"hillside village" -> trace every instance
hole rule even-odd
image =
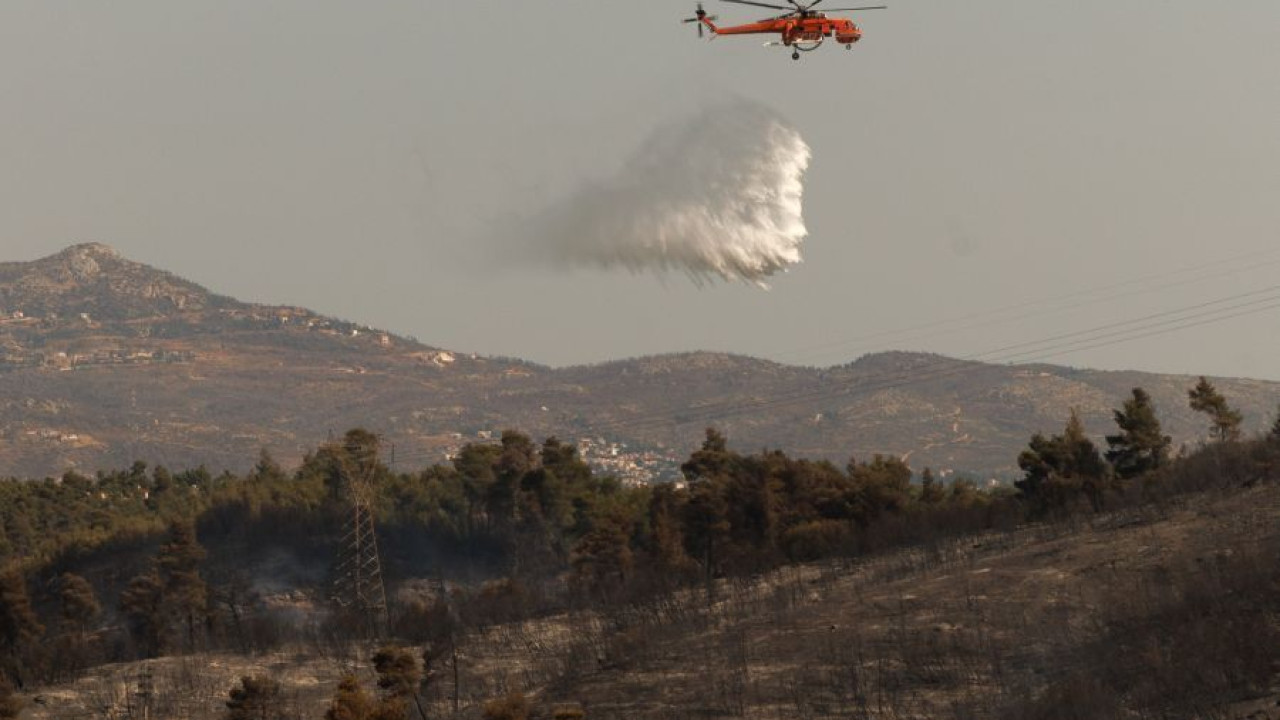
[[[1032,433],[1055,431],[1065,420],[1061,408],[1076,408],[1095,439],[1110,431],[1114,407],[1135,385],[1150,389],[1174,442],[1194,447],[1206,430],[1184,400],[1194,378],[1129,372],[1097,372],[1049,365],[999,366],[916,353],[878,353],[830,368],[807,368],[712,352],[646,357],[580,367],[551,368],[512,358],[487,357],[429,346],[372,326],[325,316],[301,307],[251,304],[224,297],[169,273],[126,259],[108,246],[87,243],[36,261],[0,263],[0,403],[0,461],[16,476],[45,477],[73,469],[128,467],[134,462],[238,471],[264,448],[285,464],[295,463],[329,436],[351,426],[370,427],[398,447],[402,462],[441,463],[463,443],[514,428],[536,437],[580,438],[581,451],[598,470],[634,482],[679,478],[678,463],[696,447],[707,425],[715,425],[742,447],[773,447],[845,465],[851,457],[895,456],[947,480],[960,475],[983,482],[1016,476],[1016,456]],[[1217,380],[1254,430],[1269,424],[1280,401],[1280,384],[1240,379]],[[779,405],[771,398],[796,398]]]

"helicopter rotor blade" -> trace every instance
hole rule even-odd
[[[759,2],[755,2],[751,0],[721,0],[724,2],[729,2],[739,4],[749,5],[774,9],[785,10],[792,10],[792,7]]]
[[[699,38],[705,38],[704,21],[715,22],[718,16],[711,15],[707,15],[701,2],[697,3],[697,12],[696,17],[685,19],[682,22],[686,24],[691,23],[697,23],[697,30]]]
[[[883,9],[888,9],[888,6],[882,5],[878,6],[867,6],[847,8],[825,8],[824,12],[848,12],[872,10]]]
[[[696,18],[686,19],[681,22],[686,24],[691,23],[697,23],[697,30],[699,38],[704,38],[704,27],[701,21],[703,19],[694,17]]]

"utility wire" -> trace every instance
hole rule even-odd
[[[594,426],[597,432],[640,431],[659,428],[667,424],[681,425],[708,423],[747,413],[779,410],[788,406],[849,396],[856,393],[868,395],[931,381],[945,380],[963,374],[983,371],[991,368],[990,364],[968,364],[954,359],[950,368],[936,367],[928,372],[918,374],[904,373],[896,378],[886,378],[871,384],[856,383],[837,389],[825,388],[780,398],[741,402],[738,406],[724,407],[713,406],[683,413],[676,412],[662,418],[654,417],[637,422],[622,420],[615,423]],[[1027,364],[1044,361],[1076,352],[1115,345],[1239,317],[1256,314],[1270,310],[1280,309],[1280,300],[1271,304],[1252,309],[1097,343],[1075,346],[1023,361]]]
[[[958,358],[940,358],[904,371],[890,371],[856,378],[842,387],[824,386],[771,398],[717,402],[698,407],[659,410],[632,417],[591,425],[591,431],[598,433],[647,430],[671,424],[678,426],[696,422],[703,423],[747,413],[768,410],[859,393],[866,395],[990,368],[993,363],[1035,363],[1078,352],[1125,343],[1261,313],[1280,308],[1280,284],[1135,318],[1002,347]],[[397,458],[402,464],[439,456],[433,451],[405,450]]]
[[[793,361],[808,359],[839,349],[846,351],[871,349],[889,340],[898,343],[922,340],[949,335],[965,330],[1009,324],[1013,322],[1056,314],[1111,301],[1209,281],[1280,265],[1280,258],[1264,262],[1257,261],[1280,254],[1280,248],[1244,254],[1164,273],[1154,274],[1107,285],[1081,290],[1058,296],[1014,304],[953,318],[934,321],[905,328],[872,333],[844,340],[797,348],[781,353],[779,357]],[[1235,265],[1242,262],[1246,265],[1144,288],[1133,286],[1199,272],[1223,265]],[[1081,302],[1028,311],[1029,308],[1060,303],[1081,298],[1088,298]],[[1005,316],[1012,311],[1023,311],[1015,315]],[[944,328],[941,332],[924,332]],[[1123,290],[1117,293],[1108,291]]]
[[[901,380],[916,382],[934,379],[935,374],[954,367],[957,362],[980,362],[987,363],[1008,362],[1019,359],[1028,363],[1028,356],[1038,354],[1048,359],[1057,355],[1116,344],[1128,341],[1124,336],[1129,333],[1142,333],[1143,338],[1271,309],[1268,305],[1238,314],[1233,314],[1180,326],[1180,323],[1280,300],[1280,285],[1116,323],[1112,323],[1087,330],[1057,335],[958,358],[940,358],[907,371],[888,372],[870,376],[872,383],[866,384],[867,377],[859,378],[857,390],[878,391],[877,383],[888,381],[892,387],[898,387]],[[827,398],[838,392],[828,386],[776,399],[753,401],[732,401],[676,413],[680,415],[682,424],[689,417],[708,419],[731,416],[747,411]],[[596,430],[645,429],[653,425],[669,423],[673,411],[656,411],[645,415],[595,425]],[[1195,312],[1219,305],[1227,305],[1207,312]],[[1228,305],[1245,298],[1256,298],[1252,301]],[[1163,329],[1159,332],[1146,332],[1153,329]]]
[[[898,374],[886,373],[866,384],[866,378],[859,378],[844,388],[832,389],[827,387],[772,399],[741,401],[736,405],[712,405],[697,409],[693,412],[677,413],[673,420],[677,425],[712,421],[746,413],[777,409],[786,406],[845,396],[858,392],[869,394],[925,382],[946,379],[966,372],[977,372],[991,368],[991,363],[967,364],[964,359],[945,358],[930,364]],[[1058,347],[1019,353],[1019,357],[1046,350],[1052,351],[1034,358],[1025,358],[1020,362],[1028,364],[1085,350],[1125,343],[1135,339],[1155,336],[1245,315],[1253,314],[1280,307],[1279,303],[1238,313],[1222,315],[1204,320],[1100,342],[1079,341]],[[618,428],[633,430],[653,429],[668,423],[667,415],[653,415],[635,422],[622,420],[615,424]]]

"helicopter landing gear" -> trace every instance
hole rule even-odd
[[[792,55],[792,59],[796,61],[800,60],[800,54],[798,50],[794,50]]]

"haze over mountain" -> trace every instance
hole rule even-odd
[[[668,469],[700,441],[703,426],[714,424],[741,448],[773,447],[835,461],[879,452],[908,457],[913,466],[984,474],[1010,473],[1031,432],[1059,430],[1070,407],[1079,409],[1091,433],[1111,431],[1110,412],[1133,386],[1148,388],[1175,443],[1194,443],[1204,435],[1205,423],[1186,407],[1185,393],[1194,378],[1133,372],[1102,372],[1043,365],[988,365],[922,354],[882,353],[830,368],[797,367],[728,354],[691,353],[624,360],[555,370],[518,360],[461,355],[296,307],[249,304],[218,295],[176,276],[127,259],[106,245],[85,243],[35,262],[0,263],[0,475],[30,477],[125,466],[137,460],[179,468],[205,464],[212,470],[247,468],[263,448],[289,463],[333,434],[357,425],[373,429],[395,447],[397,466],[410,467],[441,461],[461,443],[509,428],[570,439],[596,438],[597,460],[612,459],[616,442],[625,458],[644,450]],[[1250,430],[1269,422],[1280,398],[1280,383],[1219,378],[1217,387],[1245,414]]]

